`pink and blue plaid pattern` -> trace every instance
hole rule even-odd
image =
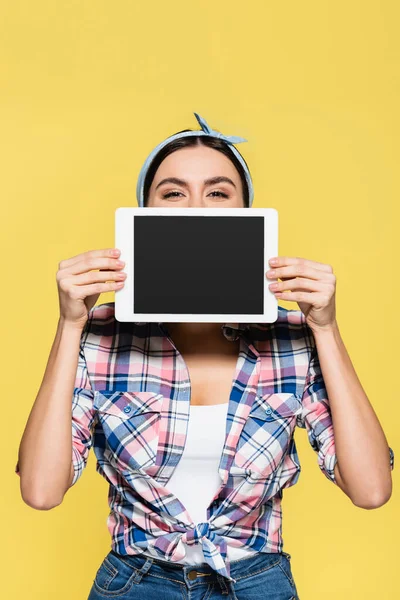
[[[217,572],[231,580],[226,546],[247,547],[262,552],[279,552],[283,550],[281,501],[282,490],[296,484],[300,473],[300,464],[293,435],[296,426],[306,429],[311,447],[316,451],[319,468],[329,480],[336,484],[334,472],[336,457],[331,413],[313,336],[300,310],[288,310],[279,306],[277,322],[269,324],[224,323],[220,328],[228,340],[240,339],[240,347],[228,408],[225,442],[219,466],[221,486],[207,508],[207,522],[195,523],[179,499],[168,490],[168,482],[184,450],[190,409],[190,380],[186,364],[161,323],[119,323],[114,316],[114,302],[97,305],[91,310],[82,337],[72,405],[72,459],[75,471],[73,486],[83,473],[91,446],[97,458],[96,469],[109,483],[108,501],[110,509],[107,525],[111,535],[113,549],[120,554],[139,554],[145,551],[163,560],[180,561],[185,555],[185,545],[201,543],[206,562]],[[390,463],[393,469],[394,452],[389,447]]]

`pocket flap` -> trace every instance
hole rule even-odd
[[[301,413],[302,409],[301,399],[295,394],[281,392],[283,393],[276,393],[266,394],[261,396],[257,395],[250,411],[249,415],[258,419],[268,420],[272,420],[280,418],[289,418]]]
[[[116,416],[122,419],[128,419],[136,415],[151,412],[160,412],[161,410],[163,395],[155,392],[139,392],[107,390],[95,390],[93,406],[99,413],[105,413]]]

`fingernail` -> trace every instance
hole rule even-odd
[[[270,259],[269,260],[269,264],[274,265],[276,265],[278,262],[277,258],[272,258]]]

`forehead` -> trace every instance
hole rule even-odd
[[[204,146],[195,146],[180,149],[175,151],[166,157],[159,166],[155,175],[155,179],[159,179],[167,175],[177,175],[189,177],[204,178],[221,175],[228,175],[232,178],[240,179],[237,171],[231,160],[218,150]]]

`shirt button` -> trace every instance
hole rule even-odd
[[[125,406],[123,410],[124,410],[125,413],[129,413],[131,411],[131,407],[129,406]]]
[[[192,570],[188,572],[188,576],[187,574],[189,580],[194,580],[197,576],[197,572],[196,570]]]

